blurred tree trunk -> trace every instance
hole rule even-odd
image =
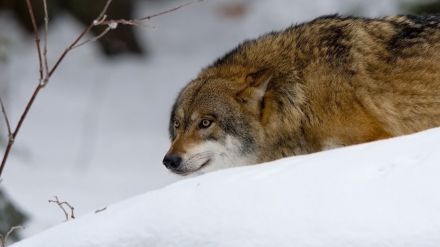
[[[440,0],[428,0],[430,1],[424,0],[426,1],[415,1],[407,3],[403,5],[403,9],[408,12],[412,14],[440,14]]]

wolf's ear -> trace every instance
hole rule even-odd
[[[237,93],[237,98],[243,103],[248,103],[252,104],[257,103],[261,103],[263,98],[266,93],[268,86],[273,76],[273,73],[271,69],[264,69],[248,74],[245,78],[245,84],[244,88]]]

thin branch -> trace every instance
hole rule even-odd
[[[175,7],[158,13],[148,16],[141,18],[136,19],[139,21],[151,20],[150,19],[160,16],[176,11],[184,7],[186,7],[193,4],[197,2],[201,2],[205,0],[194,0],[180,5]]]
[[[98,25],[109,25],[113,23],[115,23],[125,25],[132,25],[136,26],[140,24],[142,22],[153,19],[153,18],[161,16],[178,10],[193,4],[197,2],[202,2],[205,0],[195,0],[177,6],[167,10],[151,15],[139,18],[131,19],[114,19],[103,21]]]
[[[6,113],[6,109],[2,99],[0,95],[0,103],[2,112],[6,125],[8,133],[8,138],[10,139],[12,137],[12,133],[10,125],[10,123],[7,112]]]
[[[74,46],[73,48],[77,48],[86,44],[90,42],[94,42],[98,40],[105,35],[111,30],[112,30],[112,29],[109,24],[109,26],[104,29],[100,34],[90,39],[84,41]]]
[[[55,65],[50,69],[48,76],[49,74],[49,78],[51,77],[65,57],[77,44],[93,27],[93,23],[92,25],[87,26],[78,36],[63,52],[56,62],[55,61]]]
[[[105,5],[103,9],[99,15],[96,19],[96,20],[100,20],[104,18],[106,18],[106,13],[109,7],[112,2],[112,0],[108,0]],[[94,23],[93,23],[93,24],[97,25]]]
[[[27,7],[28,9],[32,24],[37,50],[39,62],[39,68],[40,78],[40,82],[43,78],[43,68],[42,55],[41,51],[40,40],[36,23],[35,15],[34,14],[32,5],[31,0],[26,0]],[[1,175],[1,171],[0,173]]]
[[[40,83],[44,86],[47,84],[49,79],[48,74],[48,64],[47,53],[48,33],[48,21],[49,21],[47,5],[47,0],[43,0],[44,14],[44,40],[43,57],[42,55],[43,63],[43,77],[41,82]]]
[[[55,200],[48,200],[49,203],[53,203],[57,205],[63,212],[65,216],[66,219],[65,220],[67,221],[71,219],[75,219],[74,211],[74,207],[70,205],[67,201],[60,201],[58,197],[56,196],[54,196]],[[68,209],[70,211],[70,215],[68,211]]]
[[[95,210],[95,212],[93,213],[97,214],[106,210],[108,208],[106,207],[103,208]]]
[[[0,167],[0,177],[2,173],[11,150],[14,143],[17,135],[28,113],[36,98],[36,97],[42,88],[41,84],[38,84],[25,108],[24,112],[23,112],[17,125],[17,126],[12,134],[12,138],[10,138],[3,157]]]

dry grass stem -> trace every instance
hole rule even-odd
[[[0,247],[6,247],[6,242],[7,244],[8,240],[12,233],[16,231],[17,230],[24,229],[24,227],[22,226],[16,226],[12,227],[5,235],[0,234]]]
[[[65,216],[65,221],[67,221],[71,219],[75,219],[74,211],[74,207],[70,205],[67,201],[60,201],[58,197],[56,196],[54,196],[55,200],[48,200],[49,203],[53,203],[57,205],[63,212]]]
[[[9,140],[12,136],[12,132],[8,115],[6,111],[6,108],[4,104],[3,100],[0,95],[0,105],[3,117],[6,124],[8,135]]]

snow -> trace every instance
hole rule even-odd
[[[300,246],[304,247],[345,246],[402,246],[437,247],[440,243],[440,179],[440,145],[440,127],[409,136],[290,158],[259,165],[229,169],[183,180],[161,189],[144,194],[111,206],[99,213],[93,213],[60,225],[12,246],[14,247],[83,247],[174,246],[187,247],[198,246]]]
[[[356,13],[372,16],[396,14],[399,0],[325,0],[321,1],[299,0],[208,0],[187,7],[168,15],[160,17],[137,29],[143,41],[152,52],[148,59],[127,57],[114,61],[109,61],[98,53],[96,44],[83,46],[71,52],[36,101],[16,141],[16,145],[6,167],[0,187],[32,218],[26,226],[25,236],[31,236],[63,221],[64,217],[57,207],[46,202],[56,195],[74,205],[76,215],[80,216],[124,199],[165,186],[180,179],[167,171],[160,162],[169,145],[167,129],[170,108],[178,91],[204,67],[245,39],[257,37],[267,31],[276,30],[329,13]],[[10,118],[16,122],[38,80],[37,58],[33,41],[5,14],[0,14],[0,38],[9,41],[0,48],[8,51],[8,64],[0,63],[0,86],[4,91],[4,81],[8,81],[7,105]],[[49,28],[49,62],[53,63],[55,59],[83,28],[69,16],[61,16]],[[217,14],[219,5],[240,2],[249,4],[250,8],[244,18],[226,19]],[[174,1],[166,1],[166,5],[146,2],[137,7],[137,16],[144,16],[181,4]]]

